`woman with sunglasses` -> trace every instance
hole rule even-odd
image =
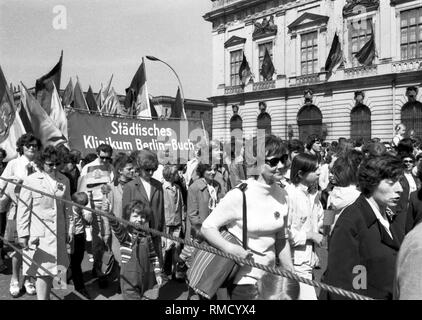
[[[253,169],[258,176],[257,180],[251,179],[247,181],[246,195],[247,219],[248,250],[243,249],[243,247],[226,241],[219,232],[220,228],[226,226],[229,232],[237,238],[242,239],[243,223],[242,218],[243,210],[243,199],[242,192],[237,189],[230,190],[202,224],[201,232],[208,242],[218,249],[241,258],[248,259],[252,258],[256,263],[276,267],[276,256],[278,256],[281,269],[293,271],[290,248],[286,226],[288,209],[287,193],[279,184],[283,178],[287,167],[288,151],[281,139],[270,134],[265,140],[265,152],[262,156],[265,160],[257,163],[254,168],[249,167],[249,174],[254,174]],[[239,269],[235,277],[233,284],[228,287],[228,294],[232,300],[254,300],[259,299],[258,282],[265,273],[265,271],[245,265]],[[245,158],[250,161],[250,157]]]
[[[49,300],[53,277],[64,273],[70,264],[66,244],[70,244],[73,236],[73,227],[71,207],[59,199],[70,200],[70,187],[68,179],[56,169],[60,164],[58,150],[52,146],[48,146],[41,154],[39,158],[39,165],[40,171],[36,172],[24,179],[24,183],[20,195],[21,201],[18,206],[17,215],[17,228],[19,241],[29,259],[24,257],[23,262],[23,274],[29,276],[36,277],[36,290],[38,300]],[[55,199],[25,188],[25,186],[53,195],[58,199]],[[33,260],[42,267],[39,267],[31,261]]]
[[[35,172],[39,171],[39,167],[35,164],[34,160],[42,146],[40,140],[31,133],[28,133],[21,136],[16,143],[17,150],[19,157],[9,161],[1,177],[11,179],[16,183],[21,183],[28,176]],[[7,216],[6,239],[11,242],[17,244],[16,223],[17,197],[21,189],[20,187],[13,183],[8,183],[3,180],[0,181],[1,201],[1,207],[5,208],[8,212]],[[22,260],[20,255],[12,251],[12,275],[9,290],[11,296],[15,298],[19,296],[21,291],[19,284],[19,277]],[[26,278],[24,285],[26,293],[30,295],[35,295],[36,291],[32,282]]]
[[[320,246],[324,236],[321,234],[323,222],[323,209],[320,200],[316,193],[309,193],[309,187],[313,185],[318,181],[320,173],[320,168],[317,157],[313,155],[303,153],[296,156],[292,162],[290,179],[294,186],[294,188],[289,189],[289,211],[288,222],[290,233],[290,240],[292,247],[294,267],[296,274],[309,279],[313,279],[313,269],[319,265],[319,260],[314,246]],[[300,282],[300,291],[299,300],[317,300],[315,288]]]

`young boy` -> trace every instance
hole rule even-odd
[[[92,217],[92,213],[81,208],[73,205],[72,212],[73,210],[74,228],[74,234],[72,246],[73,248],[73,252],[70,256],[71,259],[70,266],[73,281],[75,288],[75,290],[79,292],[87,298],[90,299],[89,294],[88,294],[84,285],[83,275],[82,271],[81,266],[84,256],[86,241],[85,228],[88,223],[91,223]],[[72,195],[72,201],[85,207],[88,203],[88,195],[84,192],[77,192]]]
[[[162,283],[161,268],[158,257],[155,251],[151,236],[142,231],[123,225],[116,220],[110,218],[110,224],[120,244],[121,260],[120,282],[122,294],[124,300],[141,300],[145,292],[153,287],[154,283],[151,277],[153,271],[155,275],[155,279],[160,287]],[[152,212],[142,201],[131,201],[124,210],[122,218],[140,226],[149,227],[149,223]],[[107,212],[109,207],[107,199],[104,199],[102,210]]]

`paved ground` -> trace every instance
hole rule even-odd
[[[106,289],[99,288],[97,279],[93,279],[91,273],[92,265],[89,261],[86,253],[82,265],[82,269],[84,273],[84,278],[87,290],[90,295],[92,300],[102,300],[106,299],[113,300],[120,300],[122,299],[121,295],[117,293],[117,280],[110,282]],[[158,294],[158,300],[187,300],[187,288],[186,284],[171,280],[165,282]],[[36,296],[28,296],[23,289],[20,296],[14,299],[9,293],[9,287],[11,276],[11,259],[6,259],[6,264],[8,265],[8,269],[2,273],[0,273],[0,300],[36,300]],[[70,283],[67,287],[67,289],[53,290],[52,300],[82,300],[72,292],[74,288],[71,280]],[[155,299],[158,291],[153,289],[145,293],[145,299]]]
[[[99,288],[97,280],[92,278],[91,271],[92,267],[92,263],[89,262],[87,253],[82,264],[82,269],[84,273],[84,278],[87,290],[90,295],[92,300],[120,300],[122,299],[121,295],[117,293],[117,281],[110,282],[108,288],[104,289]],[[171,281],[166,281],[158,293],[158,300],[186,300],[188,291],[185,283],[181,283],[176,281],[170,280]],[[36,296],[29,296],[23,290],[18,298],[13,298],[9,293],[9,285],[11,277],[11,258],[5,261],[8,266],[7,270],[0,274],[0,300],[36,300]],[[71,281],[67,289],[53,290],[53,294],[51,298],[55,300],[80,300],[80,298],[72,292],[74,288]],[[321,269],[315,270],[315,279],[319,281],[326,267],[327,255],[327,250],[321,249],[319,254],[321,259]],[[157,299],[157,290],[153,289],[145,293],[145,299]]]

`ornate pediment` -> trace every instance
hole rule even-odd
[[[238,36],[233,36],[227,40],[224,44],[225,49],[226,48],[234,46],[241,44],[244,44],[246,42],[246,38],[236,37]]]
[[[308,12],[303,14],[292,23],[288,26],[289,30],[292,32],[296,31],[298,29],[304,28],[309,26],[318,25],[326,25],[330,17],[311,13],[308,13]]]
[[[277,33],[277,27],[274,22],[274,16],[270,16],[268,20],[265,16],[261,22],[255,21],[254,24],[254,30],[252,36],[253,40],[255,40],[274,35],[278,34]]]
[[[343,9],[343,15],[344,17],[348,17],[360,14],[360,13],[374,11],[378,10],[379,6],[379,0],[346,0],[346,4]]]

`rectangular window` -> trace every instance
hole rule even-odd
[[[352,63],[352,66],[354,67],[361,66],[355,56],[357,52],[359,52],[362,48],[371,38],[373,30],[372,23],[372,18],[368,18],[366,21],[366,25],[358,20],[359,21],[350,21],[349,26],[349,58]]]
[[[301,74],[303,75],[317,73],[318,71],[318,46],[317,41],[318,31],[309,33],[301,35]]]
[[[239,70],[243,57],[243,50],[238,50],[230,52],[230,85],[233,86],[240,85]]]
[[[401,38],[401,59],[404,60],[419,58],[422,58],[422,7],[414,9],[408,10],[401,12],[400,17],[401,22],[400,23],[401,31],[400,29]]]
[[[262,65],[265,54],[265,49],[267,49],[271,58],[272,62],[273,60],[273,43],[272,41],[270,42],[263,43],[258,45],[259,57],[259,81],[264,81],[264,79],[261,74]]]

